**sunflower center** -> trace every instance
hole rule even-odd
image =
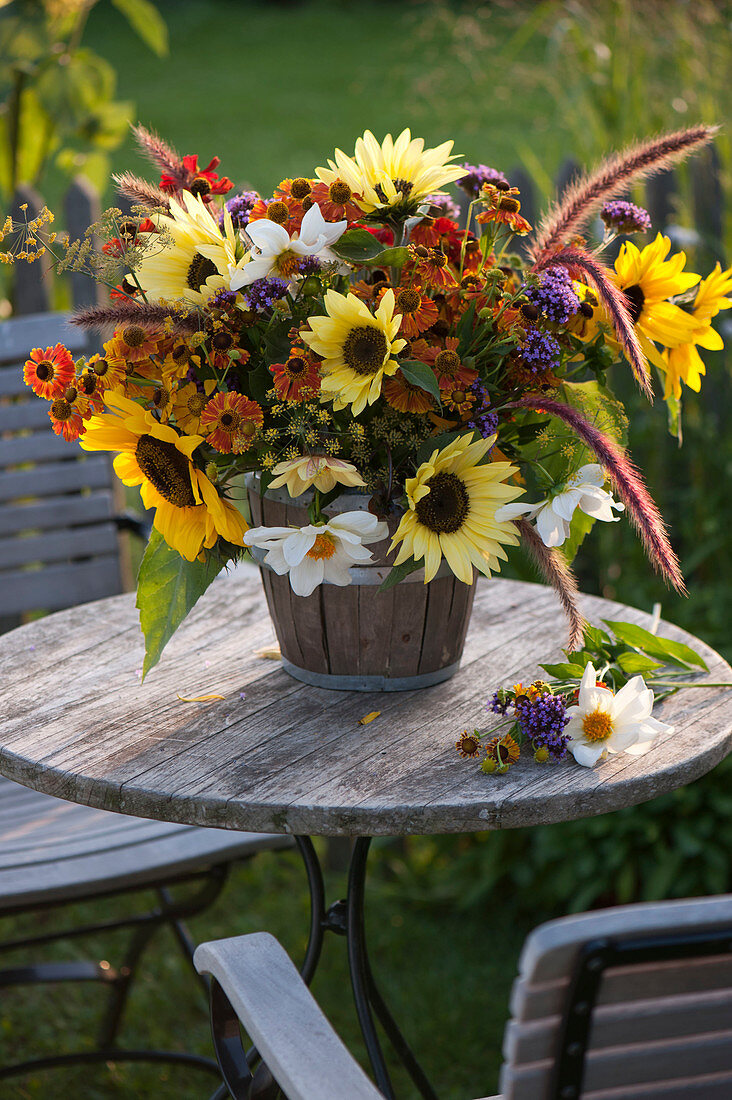
[[[279,255],[275,261],[277,270],[284,278],[290,278],[299,272],[302,257],[290,250],[286,250]]]
[[[600,710],[597,710],[584,716],[582,720],[583,733],[586,740],[594,742],[607,740],[611,734],[613,730],[612,718],[608,713]]]
[[[336,546],[334,538],[328,533],[317,535],[314,543],[310,550],[307,552],[307,556],[315,560],[328,560],[336,553]]]
[[[207,399],[203,395],[196,393],[189,397],[187,403],[187,407],[190,413],[195,416],[200,416],[201,413],[207,402]]]
[[[397,309],[403,313],[413,313],[417,311],[421,302],[421,297],[419,293],[411,288],[404,288],[397,296],[396,303]]]
[[[291,189],[291,194],[293,198],[300,200],[310,194],[311,190],[310,182],[306,178],[298,177],[292,180]]]
[[[177,449],[174,444],[144,433],[139,438],[136,449],[136,460],[141,470],[159,493],[171,504],[179,508],[195,506],[196,502],[191,485],[188,459]]]
[[[57,398],[52,404],[50,412],[53,418],[58,421],[66,421],[72,416],[73,410],[71,404],[64,398]]]
[[[429,480],[429,493],[417,502],[415,510],[419,522],[433,532],[450,534],[460,530],[470,511],[470,499],[464,482],[456,474],[443,472],[436,475]]]
[[[336,180],[329,188],[329,196],[331,201],[337,204],[344,204],[350,200],[352,196],[351,188],[344,182],[340,180]]]
[[[41,360],[37,365],[35,371],[37,378],[41,381],[48,381],[52,380],[55,374],[54,364],[48,360]]]
[[[186,281],[189,288],[196,292],[200,291],[201,287],[205,284],[208,278],[218,273],[216,266],[211,260],[196,252],[193,257],[188,269]]]
[[[637,323],[643,310],[645,299],[645,295],[639,284],[633,284],[625,289],[624,293],[627,303],[628,308],[633,324]]]
[[[391,179],[395,189],[404,198],[408,197],[413,188],[413,182],[402,178]],[[381,202],[387,203],[388,201],[386,194],[381,184],[378,184],[374,189]]]
[[[387,341],[383,332],[374,326],[367,325],[357,327],[350,330],[343,345],[342,355],[346,365],[359,374],[366,375],[376,373],[383,364],[388,350]]]
[[[281,225],[287,221],[289,216],[289,210],[286,204],[281,201],[276,201],[271,203],[267,209],[267,219]]]
[[[122,338],[127,346],[132,348],[141,346],[145,341],[147,335],[145,330],[139,326],[135,325],[128,325],[121,331]]]

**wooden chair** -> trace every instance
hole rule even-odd
[[[626,906],[560,919],[541,925],[526,939],[511,1000],[511,1018],[505,1033],[499,1100],[728,1100],[732,1095],[732,895],[720,897]],[[381,1095],[336,1035],[280,944],[266,932],[201,944],[193,959],[199,971],[212,976],[212,1020],[215,1045],[232,1097],[244,1097],[246,1076],[235,1024],[238,1017],[288,1100],[377,1100]]]
[[[92,898],[154,888],[155,904],[121,921],[111,913],[108,920],[47,935],[32,935],[0,945],[0,953],[27,951],[52,941],[125,926],[133,932],[127,954],[119,969],[96,962],[48,963],[13,966],[0,971],[0,988],[40,981],[100,981],[110,989],[109,1007],[99,1032],[96,1050],[7,1065],[0,1055],[0,1079],[26,1071],[78,1061],[103,1061],[124,1056],[157,1057],[158,1052],[120,1052],[117,1040],[127,996],[143,950],[160,924],[169,923],[189,963],[194,949],[182,919],[203,911],[219,894],[232,861],[248,858],[260,851],[293,846],[291,838],[192,827],[108,813],[46,796],[0,777],[0,918]],[[38,609],[53,611],[122,592],[119,528],[129,522],[118,514],[110,456],[88,453],[52,434],[46,404],[23,384],[22,365],[31,347],[64,343],[75,357],[88,352],[86,335],[60,314],[38,314],[0,323],[0,630],[16,624],[22,614]],[[173,1059],[213,1069],[213,1061],[174,1054]],[[186,897],[170,887],[187,882]]]

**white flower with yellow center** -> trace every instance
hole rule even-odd
[[[673,727],[653,718],[654,693],[645,683],[641,676],[634,676],[616,695],[608,687],[597,683],[597,673],[590,662],[585,668],[579,690],[578,705],[567,708],[566,714],[571,718],[564,731],[572,738],[568,747],[579,764],[590,768],[609,753],[627,752],[632,755],[642,755],[650,749],[660,734],[673,732]]]
[[[276,476],[269,484],[269,488],[278,488],[286,485],[291,497],[299,496],[313,486],[322,493],[329,493],[338,483],[350,487],[364,487],[366,483],[359,473],[355,466],[345,460],[321,454],[307,456],[278,463],[271,471]]]
[[[177,301],[182,299],[201,305],[217,290],[228,287],[231,270],[237,267],[237,243],[229,212],[225,214],[223,234],[213,215],[199,197],[183,191],[181,204],[174,199],[170,199],[170,215],[156,214],[151,218],[160,232],[141,235],[145,248],[141,263],[136,272],[136,277],[149,300]]]
[[[347,228],[347,220],[334,223],[325,221],[318,205],[314,204],[303,217],[300,230],[291,237],[284,227],[266,218],[258,219],[248,224],[246,232],[254,247],[247,262],[243,266],[230,268],[230,290],[236,291],[262,278],[272,276],[290,280],[298,276],[303,257],[312,256],[324,262],[340,262],[329,246],[335,243]]]
[[[267,550],[263,561],[279,575],[289,574],[291,589],[299,596],[308,596],[323,582],[344,586],[351,584],[350,566],[372,561],[372,554],[363,544],[377,542],[387,537],[388,525],[367,511],[350,511],[339,515],[322,525],[309,525],[301,528],[285,527],[259,527],[250,529],[244,536],[245,545],[258,547]]]
[[[549,547],[560,547],[569,536],[572,517],[576,507],[594,519],[606,522],[615,522],[621,517],[613,515],[613,509],[624,511],[624,503],[615,501],[611,494],[604,489],[605,477],[602,467],[598,464],[586,464],[567,480],[561,491],[537,503],[506,504],[496,511],[496,520],[513,520],[523,515],[529,520],[535,519],[538,532],[545,545]]]
[[[394,142],[390,133],[380,145],[373,133],[367,130],[355,143],[354,158],[348,157],[340,148],[335,151],[335,161],[328,160],[329,168],[316,168],[316,176],[329,186],[339,180],[345,181],[353,192],[354,200],[366,214],[398,207],[407,212],[415,210],[421,199],[462,178],[467,172],[464,168],[448,164],[454,141],[448,141],[435,148],[425,149],[423,138],[412,139],[410,129],[405,129]]]
[[[358,416],[367,405],[377,400],[381,392],[383,377],[395,374],[399,365],[395,357],[406,345],[406,340],[396,338],[401,324],[401,314],[394,314],[395,299],[393,290],[389,288],[383,296],[375,315],[354,294],[342,295],[331,289],[325,295],[326,317],[311,317],[308,322],[312,332],[302,332],[301,337],[318,355],[323,356],[321,392],[325,399],[332,399],[334,410],[340,410],[351,404],[353,416]]]

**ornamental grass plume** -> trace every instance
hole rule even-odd
[[[606,469],[638,532],[654,568],[681,594],[686,594],[686,588],[678,560],[669,542],[664,522],[639,472],[627,455],[618,445],[583,417],[577,409],[550,399],[531,395],[522,398],[515,404],[519,407],[547,413],[566,422],[595,454]]]
[[[522,539],[523,546],[541,574],[554,589],[562,605],[569,623],[568,650],[573,651],[581,645],[586,624],[578,606],[578,590],[575,577],[561,552],[546,546],[534,527],[526,519],[517,519],[516,524]]]
[[[178,182],[181,189],[185,186],[188,175],[182,158],[175,149],[154,132],[139,124],[132,127],[133,135],[144,156],[158,169],[174,178]]]
[[[612,280],[609,270],[585,249],[577,246],[567,246],[556,252],[546,254],[535,262],[532,270],[539,271],[546,267],[557,265],[565,266],[571,273],[582,277],[594,287],[613,322],[613,326],[636,379],[647,397],[652,400],[651,380],[647,361],[640,344],[628,307],[628,299]]]
[[[532,246],[532,256],[535,261],[542,260],[584,227],[601,204],[623,192],[632,184],[667,169],[712,140],[719,128],[702,125],[663,135],[631,146],[624,151],[604,160],[598,168],[584,175],[569,185],[560,201],[556,202],[542,220]]]
[[[166,327],[173,333],[189,335],[199,331],[201,324],[201,316],[194,310],[186,310],[170,302],[158,305],[130,300],[130,304],[85,307],[77,311],[71,318],[71,323],[86,329],[102,329],[109,326],[120,326],[133,323],[147,329],[156,330]]]
[[[124,172],[112,176],[117,188],[118,193],[135,203],[162,209],[168,213],[170,209],[169,196],[158,187],[130,172]]]

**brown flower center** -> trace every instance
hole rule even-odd
[[[266,215],[267,219],[279,224],[283,224],[288,220],[289,214],[289,210],[286,204],[281,201],[275,201],[268,206]]]
[[[187,407],[190,413],[195,416],[200,416],[201,413],[207,402],[206,396],[198,393],[194,393],[189,398],[187,402]]]
[[[439,352],[435,360],[435,369],[440,373],[446,375],[454,375],[460,367],[461,363],[460,357],[452,350],[447,349]]]
[[[308,180],[302,177],[299,177],[292,180],[291,189],[291,196],[297,200],[301,200],[311,193],[311,186]]]
[[[413,313],[417,311],[421,303],[421,296],[418,292],[411,288],[404,288],[398,293],[396,301],[396,307],[399,312],[404,313]]]
[[[211,276],[218,274],[218,270],[215,264],[211,260],[196,252],[193,257],[189,266],[186,281],[189,288],[198,293],[201,288]]]
[[[455,474],[442,472],[435,475],[429,482],[430,492],[418,501],[415,509],[418,520],[423,526],[436,533],[454,533],[462,527],[470,511],[470,502],[467,489],[463,481]]]
[[[51,414],[54,419],[58,421],[66,421],[72,416],[73,412],[71,404],[64,398],[58,398],[51,404]]]
[[[241,418],[237,411],[233,409],[229,409],[222,412],[218,421],[218,427],[228,433],[233,433],[237,431],[241,424]]]
[[[332,202],[338,204],[344,204],[350,200],[352,196],[351,188],[344,182],[340,180],[336,180],[329,188],[329,197]]]
[[[633,324],[637,323],[643,311],[645,300],[645,295],[640,285],[634,284],[625,289],[624,293],[629,313]]]
[[[142,346],[147,336],[146,330],[137,325],[128,325],[123,329],[121,334],[123,339],[127,346],[132,348]]]
[[[194,196],[202,197],[209,194],[212,189],[210,182],[204,176],[197,176],[191,183],[189,189]]]
[[[93,370],[96,375],[103,378],[108,372],[109,366],[105,359],[100,359],[93,364]]]
[[[41,381],[51,381],[55,375],[55,369],[53,363],[48,360],[41,360],[36,366],[35,371],[37,378]]]
[[[289,358],[285,364],[287,374],[293,378],[297,378],[306,370],[307,365],[304,359],[297,356]]]
[[[143,433],[139,438],[136,449],[136,460],[142,472],[166,501],[178,508],[195,506],[196,502],[192,489],[188,458],[171,443]]]
[[[343,345],[342,355],[346,365],[359,374],[366,375],[376,373],[383,364],[388,351],[386,336],[379,328],[369,325],[364,325],[351,329]]]

